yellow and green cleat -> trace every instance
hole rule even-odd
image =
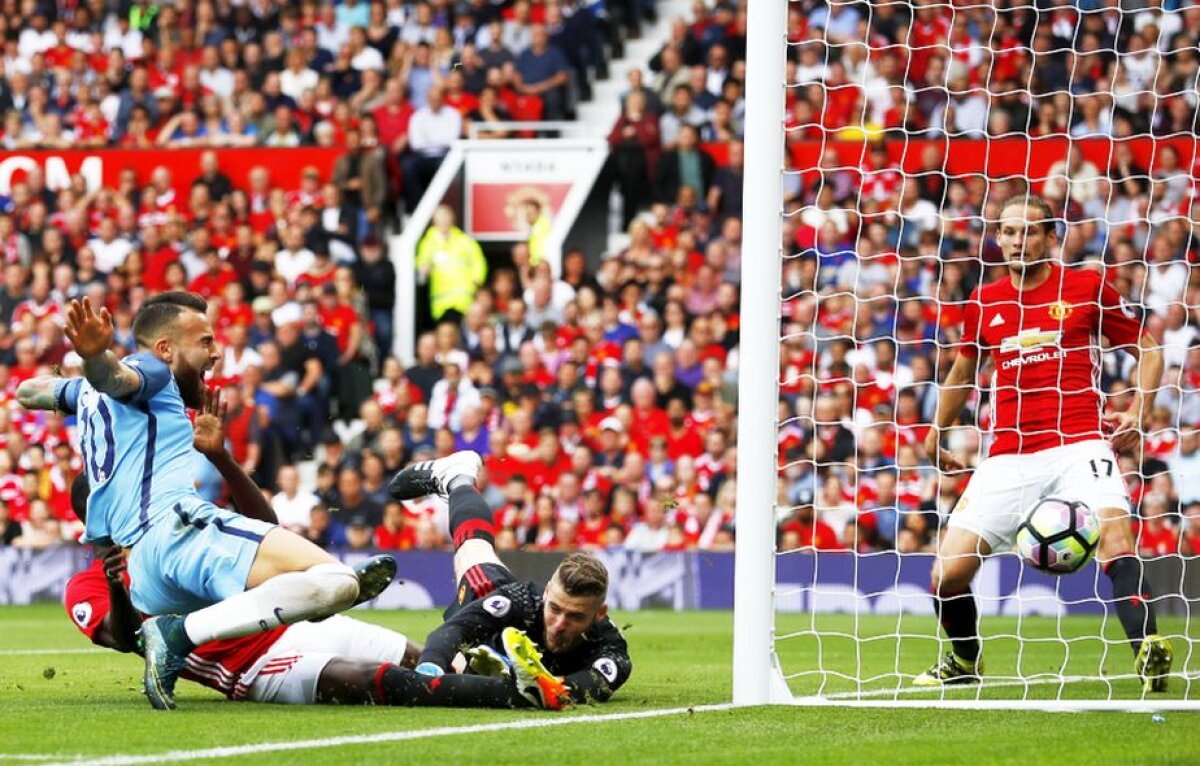
[[[1143,688],[1145,693],[1163,693],[1167,691],[1169,676],[1173,659],[1173,649],[1168,639],[1156,634],[1146,636],[1142,643],[1135,660],[1135,671],[1143,681]]]

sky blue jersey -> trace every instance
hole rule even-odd
[[[136,392],[120,400],[96,391],[85,378],[70,378],[59,383],[54,391],[59,411],[76,413],[81,454],[90,486],[84,542],[112,541],[126,547],[134,545],[151,526],[185,497],[198,497],[194,484],[196,463],[192,428],[177,384],[168,366],[150,353],[144,352],[125,357],[123,363],[138,373],[142,384]]]

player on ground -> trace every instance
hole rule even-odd
[[[235,639],[200,645],[188,657],[182,677],[218,691],[235,700],[299,704],[383,704],[423,706],[520,707],[530,704],[517,690],[515,681],[467,675],[438,678],[412,672],[422,649],[399,633],[341,615],[319,622],[301,622]],[[136,632],[143,619],[130,600],[123,550],[113,545],[87,569],[75,575],[67,584],[65,606],[73,622],[94,644],[124,652],[136,651]],[[236,507],[246,516],[274,523],[274,512],[250,479],[226,451],[219,410],[211,402],[195,420],[195,447],[216,466],[230,488]],[[79,475],[72,486],[72,505],[81,519],[86,519],[88,487],[86,475]]]
[[[435,493],[448,499],[450,532],[455,544],[454,573],[458,587],[457,601],[445,610],[445,623],[429,635],[417,672],[439,675],[451,669],[456,653],[469,646],[473,669],[481,673],[515,674],[519,690],[535,705],[555,710],[570,702],[606,701],[628,678],[633,668],[621,631],[607,617],[607,571],[595,557],[579,553],[568,555],[545,586],[518,580],[496,555],[491,510],[474,485],[482,461],[476,453],[467,451],[404,468],[389,484],[389,494],[400,501]]]
[[[953,648],[944,659],[914,679],[915,686],[976,683],[983,672],[976,605],[969,587],[986,554],[1011,547],[1023,513],[1042,497],[1053,495],[1084,502],[1102,519],[1097,560],[1111,581],[1117,614],[1135,653],[1135,668],[1147,691],[1165,692],[1172,659],[1171,644],[1158,634],[1151,596],[1135,554],[1130,504],[1113,452],[1137,445],[1144,417],[1151,411],[1163,369],[1162,352],[1118,293],[1097,271],[1066,269],[1053,259],[1057,236],[1052,210],[1042,198],[1026,195],[1009,200],[1000,211],[998,239],[1009,274],[976,290],[966,308],[960,351],[940,390],[936,421],[925,442],[926,451],[942,471],[961,471],[965,467],[941,443],[942,432],[956,422],[975,387],[981,359],[993,358],[993,438],[988,457],[978,465],[948,524],[931,577],[935,608]],[[1133,404],[1127,411],[1103,417],[1099,386],[1101,337],[1137,358]]]
[[[379,593],[395,575],[394,560],[359,575],[316,545],[282,528],[221,509],[203,500],[195,490],[192,428],[185,408],[200,409],[204,402],[204,375],[220,357],[203,299],[190,293],[166,292],[145,300],[134,318],[133,329],[140,351],[121,361],[110,349],[114,328],[106,308],[95,313],[87,299],[69,304],[65,333],[83,360],[84,378],[37,377],[21,384],[17,395],[23,407],[74,413],[78,416],[80,447],[90,488],[85,541],[131,549],[132,601],[140,612],[162,616],[148,620],[140,629],[146,660],[144,688],[155,709],[174,709],[173,687],[193,648],[216,640],[241,637],[309,619],[325,618]]]

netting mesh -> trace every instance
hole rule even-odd
[[[1134,665],[1141,634],[1155,626],[1175,650],[1166,699],[1198,699],[1195,609],[1200,591],[1200,451],[1200,283],[1192,266],[1200,252],[1196,172],[1200,9],[1171,4],[1046,3],[796,2],[790,3],[779,438],[776,650],[793,694],[837,698],[1142,699],[1148,692]],[[1055,578],[1029,566],[1006,548],[1017,521],[1047,493],[1128,514],[1107,524],[1101,552],[1136,554],[1135,582],[1127,598],[1114,598],[1111,568],[1090,564],[1076,574]],[[995,548],[974,578],[984,682],[963,687],[915,688],[911,681],[952,648],[934,613],[930,577],[954,513]],[[1000,216],[1007,201],[1036,194],[1051,204],[1052,258],[1062,267],[1036,292],[1016,293],[1001,245]],[[965,406],[941,443],[964,469],[940,472],[923,447],[955,360],[977,347],[979,367],[965,383]],[[1115,415],[1137,406],[1147,396],[1141,436],[1109,452]],[[1108,526],[1130,530],[1133,550],[1121,550]],[[1153,341],[1140,366],[1135,347],[1144,334]],[[1156,351],[1163,357],[1161,376],[1146,372]]]

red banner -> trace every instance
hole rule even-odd
[[[479,237],[519,239],[527,236],[528,225],[519,206],[524,200],[532,198],[542,203],[551,219],[558,213],[571,188],[571,183],[538,182],[518,183],[497,183],[477,182],[470,186],[470,209],[472,213],[469,224],[472,234]]]
[[[200,173],[200,156],[207,151],[214,151],[218,157],[220,170],[230,178],[236,188],[248,188],[249,173],[256,167],[265,167],[270,175],[271,186],[292,189],[299,188],[302,171],[309,166],[317,167],[325,181],[329,179],[334,163],[344,150],[333,148],[252,148],[187,149],[115,150],[21,151],[0,154],[0,194],[8,194],[13,183],[22,180],[31,169],[41,168],[47,187],[57,190],[69,186],[72,175],[83,174],[90,188],[117,187],[121,171],[131,167],[137,172],[139,184],[147,184],[155,167],[166,167],[170,172],[177,192],[184,195]]]
[[[1058,135],[1034,138],[890,140],[882,142],[892,162],[898,162],[906,174],[922,171],[926,152],[931,151],[936,159],[932,167],[951,174],[983,173],[990,178],[1013,176],[1044,180],[1051,165],[1066,158],[1068,148],[1072,143],[1103,172],[1108,168],[1115,144],[1122,142],[1130,147],[1137,163],[1151,172],[1159,167],[1162,147],[1173,146],[1180,154],[1180,168],[1191,168],[1198,155],[1196,137],[1155,138],[1143,136],[1120,139],[1102,138],[1074,139]],[[873,146],[872,141],[793,141],[787,145],[795,170],[804,171],[816,168],[823,153],[830,150],[837,156],[839,166],[856,168],[863,162]],[[703,147],[719,165],[727,164],[728,144],[708,144]]]

